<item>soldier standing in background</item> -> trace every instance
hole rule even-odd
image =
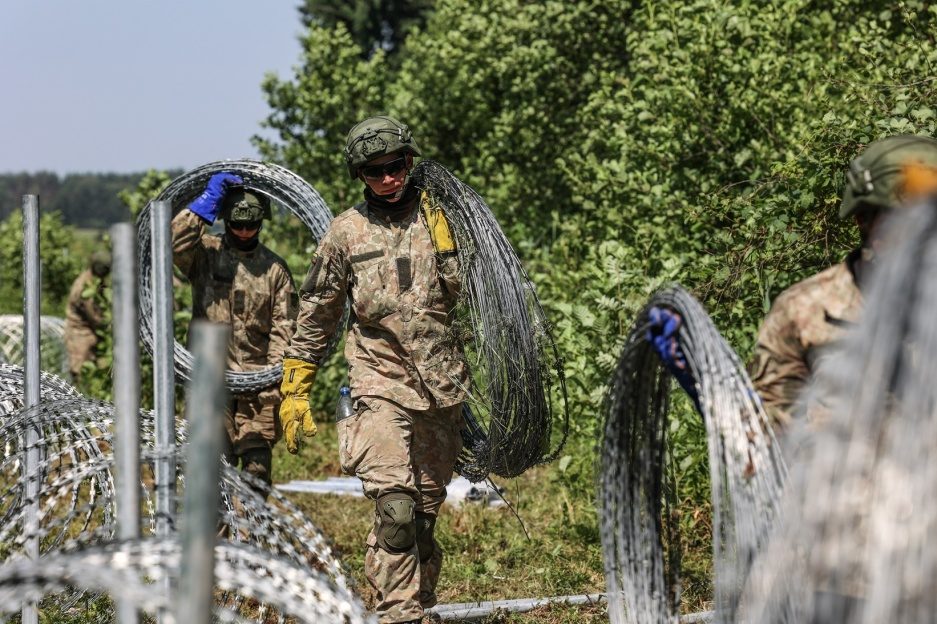
[[[271,217],[269,201],[265,196],[244,188],[238,176],[222,172],[212,176],[202,194],[171,220],[174,262],[192,284],[193,320],[202,319],[230,325],[232,329],[227,361],[227,368],[234,371],[255,371],[280,364],[295,326],[296,303],[292,276],[285,262],[259,241],[263,219]],[[225,425],[227,436],[226,461],[271,485],[272,446],[280,437],[278,414],[281,397],[278,386],[274,385],[257,393],[234,395],[226,412]],[[213,224],[218,217],[224,220],[225,232],[219,235],[206,234],[206,224]]]
[[[316,432],[308,401],[314,376],[349,301],[352,313],[345,350],[355,413],[337,423],[341,470],[361,478],[365,495],[375,502],[375,524],[366,541],[365,574],[375,593],[380,623],[419,622],[425,609],[436,604],[436,590],[443,554],[432,533],[461,447],[461,407],[470,381],[461,342],[451,334],[451,322],[461,285],[457,252],[446,219],[434,200],[410,179],[413,158],[421,153],[407,126],[392,118],[380,116],[360,122],[349,131],[344,153],[350,176],[365,183],[364,201],[335,218],[319,245],[303,285],[297,328],[284,361],[282,420],[288,451],[297,452],[301,435],[310,436]]]
[[[877,227],[889,211],[919,200],[937,189],[937,141],[923,136],[900,135],[886,138],[872,143],[850,163],[839,216],[854,219],[860,234],[860,246],[849,254],[844,261],[790,287],[776,298],[758,333],[758,339],[749,369],[753,384],[776,428],[783,431],[796,413],[795,406],[820,360],[843,335],[846,328],[858,322],[863,307],[861,289],[864,277],[880,251],[882,230]]]
[[[104,327],[104,315],[99,305],[105,284],[111,270],[111,254],[105,250],[98,250],[92,254],[89,268],[81,272],[72,284],[66,306],[64,338],[69,361],[69,369],[73,382],[79,382],[83,362],[94,360],[94,351],[99,339],[97,332]]]
[[[850,163],[840,213],[841,218],[853,217],[859,230],[860,246],[849,254],[844,261],[790,287],[777,297],[761,327],[749,371],[755,389],[776,429],[783,432],[796,413],[796,405],[819,361],[850,326],[857,322],[863,307],[861,289],[864,274],[868,271],[881,247],[881,230],[877,227],[888,212],[937,192],[937,140],[922,136],[900,135],[873,142]],[[697,392],[678,341],[679,316],[664,308],[651,309],[649,338],[663,361],[690,396],[696,400]]]

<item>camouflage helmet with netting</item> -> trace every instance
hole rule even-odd
[[[407,153],[420,157],[421,152],[408,126],[389,116],[376,116],[367,119],[355,125],[348,133],[344,154],[349,173],[352,179],[357,178],[359,168],[374,159],[388,154],[401,153]]]
[[[269,199],[261,193],[239,186],[233,186],[226,190],[219,215],[226,223],[235,222],[259,222],[264,219],[271,219],[271,209]]]
[[[912,135],[896,135],[870,143],[862,153],[852,160],[846,173],[846,183],[840,210],[840,218],[856,214],[861,209],[888,210],[899,205],[909,197],[937,190],[933,184],[937,182],[937,141],[929,137]],[[929,179],[935,181],[909,184],[913,180]]]

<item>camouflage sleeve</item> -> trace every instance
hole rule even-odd
[[[171,233],[173,249],[173,262],[190,280],[195,263],[201,247],[201,239],[205,232],[205,222],[197,215],[186,208],[174,216],[171,223]]]
[[[90,281],[90,275],[86,270],[76,279],[71,288],[66,308],[65,334],[64,339],[69,361],[69,369],[72,374],[77,376],[83,363],[91,359],[97,339],[92,323],[87,314],[86,303],[83,293]]]
[[[312,260],[310,268],[300,289],[300,298],[296,329],[286,355],[318,365],[326,354],[329,341],[342,319],[347,296],[350,267],[346,254],[341,247],[335,243],[333,231],[331,229],[322,240]]]
[[[294,333],[297,313],[297,298],[292,277],[287,267],[275,263],[271,291],[273,299],[272,310],[272,325],[267,356],[267,365],[272,366],[280,363]]]
[[[782,301],[778,301],[772,308],[759,330],[757,343],[749,367],[749,374],[766,410],[776,429],[783,430],[791,422],[794,406],[807,383],[809,374],[805,350],[801,342],[798,328],[787,313]]]

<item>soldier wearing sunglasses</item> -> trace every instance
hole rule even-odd
[[[303,285],[297,327],[284,361],[283,402],[280,413],[288,450],[297,453],[302,436],[315,435],[308,394],[330,338],[342,318],[346,301],[352,310],[345,350],[354,405],[353,414],[337,423],[341,469],[362,479],[365,495],[376,503],[375,523],[366,543],[365,573],[376,594],[379,622],[417,622],[436,601],[435,589],[442,564],[442,552],[432,533],[461,447],[461,407],[470,381],[461,342],[450,328],[461,285],[456,247],[442,210],[410,177],[414,157],[421,153],[408,127],[391,117],[379,116],[364,120],[349,131],[344,154],[350,176],[363,182],[364,200],[337,217],[320,243]]]
[[[240,177],[227,172],[218,172],[210,178],[203,193],[172,219],[173,260],[192,285],[192,318],[227,324],[232,327],[227,367],[236,371],[255,371],[279,364],[295,327],[296,299],[292,277],[286,262],[259,241],[264,219],[272,216],[268,198],[244,186]],[[225,457],[229,463],[255,476],[269,486],[271,482],[272,447],[280,436],[277,417],[281,397],[278,386],[274,385],[257,392],[232,397],[225,416],[227,439]],[[205,229],[218,218],[224,221],[224,234],[210,235]]]

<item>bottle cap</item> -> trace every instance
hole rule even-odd
[[[350,394],[350,388],[346,386],[341,386],[339,392],[341,396],[349,396]]]

